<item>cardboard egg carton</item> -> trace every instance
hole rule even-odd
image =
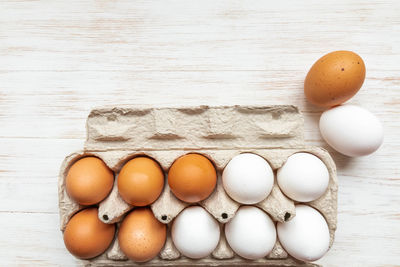
[[[116,175],[113,189],[109,196],[99,204],[99,219],[106,223],[119,223],[133,207],[122,200],[118,193],[117,185],[118,173],[126,162],[137,156],[144,155],[154,159],[160,164],[166,176],[170,165],[178,158],[188,153],[199,153],[209,158],[216,168],[218,176],[216,189],[208,198],[198,204],[202,206],[220,223],[221,237],[218,246],[209,257],[198,260],[193,260],[182,256],[174,246],[169,232],[172,221],[188,204],[177,199],[169,189],[166,177],[164,190],[159,198],[150,207],[159,221],[168,225],[168,231],[166,244],[157,257],[145,264],[152,266],[198,266],[202,265],[225,266],[263,266],[267,265],[280,266],[315,266],[294,259],[284,250],[278,240],[270,254],[259,260],[246,260],[235,254],[226,242],[223,229],[224,224],[233,218],[240,205],[226,194],[222,186],[221,177],[223,169],[234,156],[244,152],[256,153],[268,161],[275,173],[282,166],[289,156],[297,152],[309,152],[320,158],[328,168],[330,179],[327,191],[319,199],[305,204],[318,209],[327,221],[330,233],[330,246],[333,243],[337,220],[337,188],[336,167],[328,152],[322,148],[305,146],[303,133],[304,121],[302,115],[295,106],[229,106],[211,107],[207,106],[185,107],[144,108],[121,107],[99,108],[92,110],[87,119],[87,139],[83,149],[66,157],[61,167],[58,187],[59,191],[60,227],[62,231],[73,214],[83,208],[69,197],[65,189],[65,179],[69,168],[76,160],[89,155],[101,158]],[[291,220],[295,215],[295,202],[284,195],[277,185],[275,177],[275,184],[270,195],[266,199],[255,205],[268,213],[275,222],[283,222]],[[127,259],[120,249],[116,237],[109,249],[98,257],[85,262],[89,265],[100,266],[131,266],[137,264]]]

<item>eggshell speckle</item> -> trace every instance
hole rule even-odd
[[[124,254],[133,261],[142,262],[148,261],[157,256],[157,255],[163,247],[166,240],[166,225],[159,222],[154,216],[152,212],[149,208],[139,208],[134,210],[125,217],[120,227],[118,234],[119,245]]]
[[[315,62],[307,74],[304,84],[304,92],[308,101],[315,105],[323,107],[330,107],[341,104],[348,100],[356,94],[361,87],[364,81],[366,72],[364,63],[361,57],[355,53],[350,51],[335,51],[325,55]]]

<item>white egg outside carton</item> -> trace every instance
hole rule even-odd
[[[307,152],[315,155],[323,161],[329,172],[329,189],[318,199],[306,204],[319,210],[328,223],[330,235],[330,247],[332,244],[336,227],[337,205],[337,190],[336,167],[328,152],[321,148],[304,146],[303,127],[303,119],[296,107],[288,106],[251,107],[245,106],[222,107],[210,107],[204,106],[184,108],[151,108],[147,111],[139,112],[137,108],[105,108],[92,110],[87,122],[88,136],[84,149],[65,158],[61,168],[59,182],[60,229],[63,230],[70,217],[83,208],[69,198],[65,190],[65,177],[71,164],[83,156],[93,155],[100,158],[117,174],[124,164],[133,157],[144,155],[154,158],[166,172],[175,159],[190,152],[199,153],[209,158],[214,164],[218,173],[217,187],[207,199],[199,203],[222,225],[233,218],[240,204],[230,198],[222,187],[221,177],[223,169],[233,157],[242,153],[253,153],[262,157],[269,163],[274,171],[280,168],[289,156],[298,152]],[[218,246],[210,256],[194,261],[182,256],[172,243],[170,234],[168,234],[166,243],[159,256],[147,263],[156,265],[161,264],[184,265],[189,263],[198,265],[215,263],[229,265],[244,262],[248,265],[267,264],[282,265],[299,264],[283,249],[278,240],[270,254],[265,258],[249,261],[235,255],[222,233]],[[275,181],[271,192],[266,199],[254,205],[265,211],[275,221],[287,221],[295,216],[295,203],[282,193]],[[166,179],[164,190],[159,199],[150,206],[158,220],[170,226],[171,222],[188,204],[177,199],[169,189]],[[163,128],[157,116],[152,116],[153,112],[182,118],[182,114],[174,116],[178,113],[184,113],[184,116],[193,116],[189,121],[207,119],[208,123],[196,123],[204,128],[196,129],[196,135],[190,136],[190,130],[177,131],[189,134],[184,139],[180,138],[181,146],[177,147],[172,127]],[[99,217],[103,222],[112,223],[121,221],[126,213],[133,209],[118,195],[116,181],[111,193],[99,206]],[[110,127],[105,121],[109,121],[117,128],[132,129],[125,124],[134,122],[133,117],[151,116],[150,121],[147,125],[149,131],[156,129],[161,139],[157,139],[157,146],[152,146],[152,138],[158,134],[147,134],[149,140],[131,140],[136,133],[123,133],[118,137],[115,132],[106,133]],[[132,261],[117,261],[127,259],[120,250],[117,239],[104,254],[89,261],[91,265],[109,264],[122,266],[133,265]],[[234,134],[230,127],[226,135],[214,120],[216,116],[220,121],[237,123],[247,121],[246,131]],[[223,143],[222,148],[217,150],[215,139],[210,139],[210,146],[203,142],[204,136],[198,136],[198,132],[211,134]],[[147,147],[139,149],[139,141]]]
[[[374,114],[362,107],[350,104],[343,104],[324,111],[320,117],[319,126],[321,134],[325,141],[335,150],[344,155],[351,157],[356,157],[365,156],[375,152],[382,145],[384,137],[382,124]]]

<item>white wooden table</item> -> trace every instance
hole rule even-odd
[[[339,203],[338,226],[334,245],[325,257],[318,262],[328,266],[383,266],[400,264],[400,9],[399,1],[244,1],[130,1],[103,0],[93,1],[56,1],[0,0],[0,266],[27,266],[82,265],[64,247],[58,221],[57,176],[61,162],[66,155],[82,148],[85,137],[85,121],[89,111],[93,106],[126,104],[173,105],[177,103],[190,105],[205,104],[214,105],[253,104],[293,104],[298,106],[304,114],[306,123],[306,138],[309,145],[328,147],[318,132],[318,120],[322,110],[306,103],[302,89],[304,77],[313,62],[327,52],[343,49],[356,51],[364,58],[367,68],[367,74],[363,89],[350,101],[368,109],[377,115],[385,126],[385,140],[383,146],[374,154],[363,158],[349,159],[330,150],[338,168],[339,178]]]

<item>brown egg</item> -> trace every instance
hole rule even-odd
[[[115,232],[115,228],[114,224],[105,224],[98,219],[98,208],[89,208],[81,211],[74,215],[67,224],[64,233],[64,243],[69,252],[78,258],[87,259],[95,257],[103,253],[110,245],[113,240]]]
[[[216,171],[213,165],[209,159],[199,154],[187,154],[177,159],[172,165],[169,170],[168,177],[168,183],[175,196],[183,201],[190,203],[194,203],[206,199],[213,191],[216,185],[217,177]]]
[[[312,66],[307,75],[304,84],[304,90],[307,100],[316,106],[325,107],[330,107],[338,105],[348,100],[358,92],[364,81],[366,72],[364,63],[361,57],[355,53],[350,51],[337,51],[325,55],[322,57]]]
[[[160,251],[163,247],[166,240],[166,225],[158,221],[154,216],[152,212],[149,208],[137,208],[127,215],[122,222],[118,234],[118,238],[120,247],[124,254],[133,261],[142,262],[148,261],[157,256]]]
[[[162,192],[164,184],[164,175],[162,169],[156,161],[147,157],[137,157],[126,163],[121,170],[118,177],[118,187],[119,193],[126,202],[134,206],[145,206],[150,204],[156,200]]]
[[[107,197],[112,189],[114,181],[114,174],[105,164],[102,160],[96,157],[85,157],[75,162],[70,168],[66,178],[66,189],[69,196],[81,205],[92,205],[98,203]]]

